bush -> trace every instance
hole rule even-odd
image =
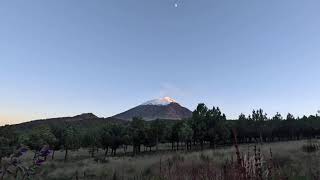
[[[309,153],[315,152],[319,150],[320,149],[320,145],[317,143],[310,143],[303,145],[302,148],[303,151]]]

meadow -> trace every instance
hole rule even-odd
[[[143,179],[241,179],[235,167],[237,163],[237,149],[233,146],[216,148],[192,152],[183,150],[172,152],[164,150],[170,145],[161,144],[162,151],[156,152],[144,152],[137,156],[126,156],[119,152],[120,156],[110,157],[104,158],[104,150],[98,150],[94,158],[91,158],[88,149],[80,149],[71,153],[68,162],[64,162],[64,151],[57,151],[54,160],[49,159],[39,170],[39,172],[35,179],[52,180],[90,179],[94,180],[107,179],[130,179],[134,180]],[[248,166],[250,161],[259,161],[259,164],[253,162],[252,167],[261,169],[252,171],[250,176],[245,179],[259,179],[258,170],[261,174],[261,179],[320,179],[320,151],[307,152],[302,148],[311,143],[318,144],[320,140],[301,140],[299,141],[294,141],[267,143],[261,144],[245,144],[239,145],[239,149],[240,155]],[[29,152],[22,158],[27,162],[32,160],[33,154]],[[258,160],[257,159],[257,153],[260,153]],[[267,174],[272,171],[273,175]],[[272,167],[269,166],[272,162]],[[250,169],[250,167],[245,168]]]
[[[238,120],[227,120],[225,115],[217,108],[208,109],[204,104],[199,104],[191,118],[179,121],[171,120],[162,120],[146,121],[141,118],[135,118],[131,121],[114,121],[91,119],[84,121],[37,121],[15,126],[5,126],[0,129],[0,157],[1,161],[0,180],[9,179],[21,180],[34,179],[44,180],[83,179],[126,179],[141,180],[148,179],[175,180],[222,179],[226,180],[275,179],[320,179],[319,164],[320,158],[319,154],[320,144],[317,140],[320,136],[320,116],[295,117],[289,113],[285,119],[279,113],[270,119],[262,109],[252,111],[252,115],[245,116],[241,114]]]

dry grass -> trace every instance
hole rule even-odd
[[[66,163],[63,162],[64,152],[56,152],[55,160],[49,160],[42,168],[40,174],[36,179],[50,180],[77,179],[173,179],[171,180],[180,179],[240,179],[232,176],[241,174],[241,176],[251,177],[255,174],[255,177],[261,177],[255,173],[260,171],[262,179],[270,176],[271,171],[270,166],[272,165],[272,173],[277,173],[277,177],[308,177],[312,179],[320,178],[320,151],[310,152],[303,152],[302,148],[308,141],[291,141],[289,142],[280,142],[261,145],[256,145],[256,151],[253,150],[255,145],[239,145],[239,157],[238,157],[234,147],[229,147],[212,150],[207,150],[200,152],[186,152],[184,151],[153,154],[134,157],[110,157],[104,162],[98,162],[94,159],[90,157],[88,151],[84,149],[70,153],[70,160]],[[235,172],[239,170],[237,161],[240,156],[242,160],[240,165],[247,168],[245,172]],[[103,157],[104,152],[100,150],[97,154],[98,157]],[[258,150],[260,150],[259,160],[260,161],[256,161]],[[33,155],[30,153],[25,158],[30,159]],[[257,162],[261,163],[261,165],[256,166]],[[254,168],[262,168],[258,171]],[[272,152],[272,157],[271,159],[270,148]]]

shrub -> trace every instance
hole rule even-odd
[[[319,150],[320,149],[320,145],[317,143],[310,143],[303,145],[302,148],[303,151],[309,153],[315,152]]]

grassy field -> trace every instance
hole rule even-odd
[[[68,180],[73,179],[233,179],[229,177],[227,178],[223,175],[228,169],[230,164],[235,163],[237,159],[236,151],[236,147],[227,147],[211,150],[207,150],[195,152],[191,152],[179,151],[175,152],[147,153],[134,157],[127,156],[117,157],[109,157],[105,160],[103,160],[104,151],[100,149],[95,158],[91,158],[87,149],[81,149],[70,153],[70,157],[67,163],[63,161],[64,156],[64,152],[56,152],[54,160],[49,160],[40,168],[40,174],[33,179],[42,179],[50,180],[57,179],[61,180],[64,179]],[[305,141],[298,141],[280,142],[260,145],[256,145],[256,149],[261,149],[261,163],[262,169],[268,169],[268,162],[271,158],[272,152],[272,162],[274,166],[274,171],[278,172],[278,177],[283,177],[283,179],[315,179],[320,178],[320,151],[310,153],[304,152],[302,147],[310,142]],[[255,144],[239,145],[241,156],[248,159],[254,155]],[[32,160],[33,154],[30,152],[24,157],[26,162]],[[263,177],[265,172],[261,172]]]

